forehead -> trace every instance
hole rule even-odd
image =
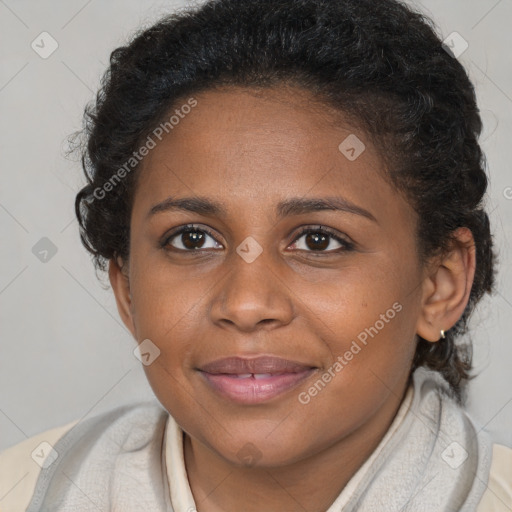
[[[251,201],[266,205],[269,201],[291,196],[311,196],[340,194],[348,200],[360,202],[363,197],[377,208],[386,206],[390,199],[398,194],[384,178],[385,165],[363,131],[347,122],[342,114],[323,104],[306,91],[287,87],[278,87],[270,89],[229,88],[207,91],[194,95],[197,105],[187,113],[180,116],[179,122],[162,138],[143,160],[135,203],[159,202],[169,196],[208,196],[237,203],[239,207]],[[178,101],[172,110],[181,109]]]

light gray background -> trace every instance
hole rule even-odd
[[[76,191],[84,184],[79,163],[64,158],[67,135],[80,128],[84,104],[92,99],[113,49],[124,43],[131,31],[186,3],[177,1],[99,0],[84,1],[0,0],[0,136],[1,179],[0,184],[1,267],[0,274],[0,450],[45,430],[98,413],[127,402],[153,396],[139,362],[132,353],[136,343],[120,321],[111,290],[101,288],[86,250],[81,246],[73,208]],[[512,0],[424,0],[414,4],[434,19],[443,38],[457,30],[470,45],[461,58],[476,86],[485,126],[482,142],[491,176],[489,209],[501,258],[497,294],[483,303],[472,322],[478,378],[472,382],[469,409],[478,424],[490,431],[496,441],[512,446],[512,347],[510,336],[512,325],[512,282],[509,240],[512,215],[512,181],[510,170],[512,131],[512,76],[510,52],[512,45]],[[30,46],[42,31],[50,33],[60,46],[51,56],[43,60]],[[58,248],[55,255],[44,264],[32,252],[33,246],[45,236]]]

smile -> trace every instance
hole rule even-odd
[[[216,393],[235,402],[243,404],[256,404],[270,400],[294,388],[316,371],[317,368],[283,359],[265,356],[253,359],[246,359],[237,357],[227,358],[204,365],[199,372],[210,389]]]

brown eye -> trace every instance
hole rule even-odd
[[[189,252],[201,249],[215,249],[222,248],[222,245],[220,244],[214,239],[212,234],[206,230],[191,226],[185,226],[164,240],[163,246],[170,246],[175,249]]]
[[[331,236],[317,233],[313,234],[309,233],[305,235],[305,242],[307,247],[313,250],[325,250],[329,245],[329,240]]]
[[[205,241],[205,236],[203,232],[197,231],[188,231],[181,233],[181,240],[183,245],[188,249],[196,249],[200,248],[204,245]]]
[[[307,228],[303,229],[291,247],[295,249],[303,250],[307,252],[327,253],[336,252],[341,252],[350,250],[354,247],[352,243],[345,240],[341,237],[320,226],[317,228]],[[304,242],[298,242],[303,238]]]

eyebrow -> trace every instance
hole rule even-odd
[[[295,198],[285,199],[277,204],[276,211],[278,218],[327,210],[344,212],[361,216],[367,218],[373,222],[377,222],[376,218],[367,210],[354,204],[346,199],[341,197],[309,198]],[[196,197],[174,198],[170,197],[153,206],[149,211],[147,216],[148,218],[158,213],[163,212],[180,210],[195,213],[206,216],[212,216],[227,217],[227,210],[224,204],[204,197]]]

